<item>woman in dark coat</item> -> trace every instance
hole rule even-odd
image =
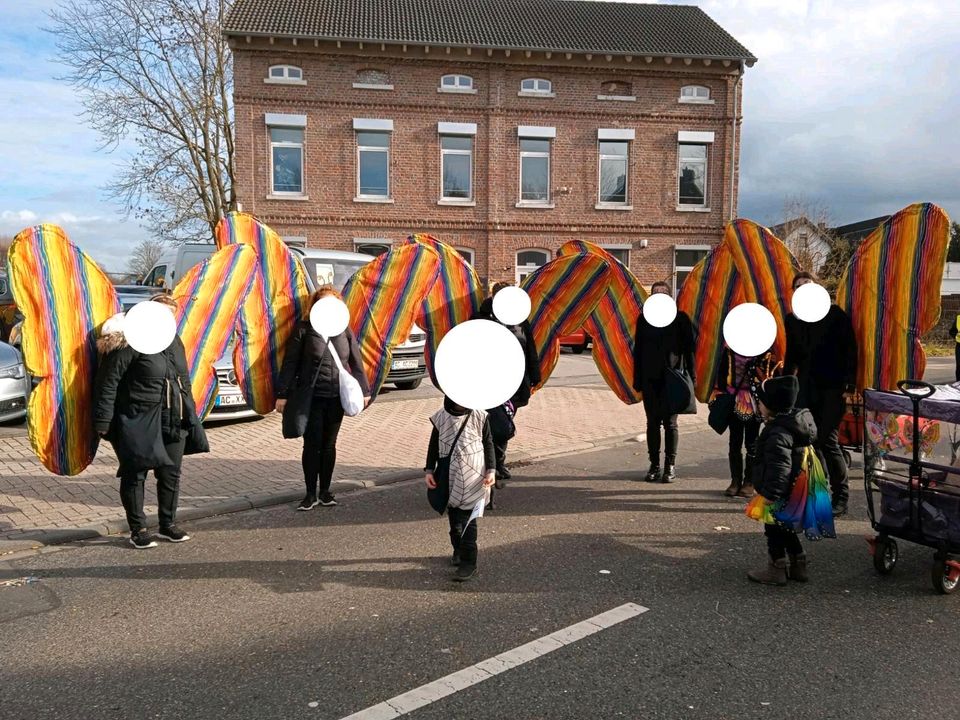
[[[679,310],[671,325],[661,328],[655,327],[647,322],[642,313],[638,319],[635,333],[634,354],[634,389],[642,393],[647,425],[647,439],[650,467],[644,479],[648,482],[670,483],[676,478],[675,465],[679,435],[676,415],[668,414],[666,392],[666,373],[668,367],[679,368],[681,363],[695,383],[694,372],[694,344],[692,324],[688,316]],[[652,285],[652,293],[670,294],[670,286],[663,282]],[[665,460],[662,472],[660,462],[661,438],[661,425],[665,436]]]
[[[519,409],[529,404],[533,388],[540,384],[541,378],[539,359],[533,336],[533,332],[528,320],[524,320],[520,325],[505,325],[517,339],[524,351],[525,361],[524,375],[520,385],[510,400],[513,407],[513,417]],[[511,417],[507,416],[503,406],[489,410],[496,457],[496,467],[497,487],[503,487],[503,481],[511,478],[505,463],[506,454],[509,438],[506,434],[506,427],[511,424]],[[497,282],[492,287],[490,296],[483,301],[478,311],[472,319],[481,319],[499,322],[493,311],[493,299],[499,291],[512,285],[505,282]]]
[[[95,385],[95,431],[113,444],[119,461],[120,495],[131,533],[130,544],[139,549],[155,547],[156,543],[147,531],[144,510],[144,487],[147,474],[152,469],[156,478],[160,537],[172,542],[183,542],[191,538],[175,525],[183,455],[209,451],[209,446],[195,407],[184,346],[179,336],[163,352],[147,355],[141,354],[128,345],[121,329],[111,319],[104,326],[98,345],[100,360]],[[167,306],[175,313],[178,305],[169,295],[158,295],[150,299]]]
[[[321,337],[307,321],[299,323],[287,344],[279,379],[276,408],[284,417],[284,437],[303,437],[302,465],[307,493],[297,509],[307,512],[318,505],[333,506],[338,504],[330,490],[336,458],[336,442],[344,415],[339,388],[339,371],[331,353],[331,347],[337,351],[342,367],[350,372],[360,385],[365,399],[365,407],[369,405],[371,393],[363,368],[359,345],[349,326],[343,333],[328,340]],[[326,296],[341,297],[332,286],[324,286],[315,292],[311,300],[311,306]]]

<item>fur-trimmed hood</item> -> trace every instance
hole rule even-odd
[[[119,349],[126,347],[128,344],[123,331],[123,324],[124,315],[120,313],[108,319],[101,328],[101,335],[96,342],[98,353],[102,356]]]

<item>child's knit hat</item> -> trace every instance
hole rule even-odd
[[[759,399],[772,413],[777,414],[789,413],[794,407],[799,393],[799,386],[797,378],[793,375],[785,375],[779,377],[769,378],[763,382],[757,393]]]

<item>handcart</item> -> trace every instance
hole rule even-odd
[[[849,469],[852,465],[852,453],[863,453],[864,449],[863,440],[863,397],[858,395],[846,403],[846,410],[838,429],[838,441],[845,463]]]
[[[864,479],[870,522],[877,535],[868,539],[875,569],[883,575],[893,572],[899,557],[896,538],[934,549],[931,580],[938,593],[951,594],[960,586],[960,480],[960,444],[957,440],[960,423],[960,401],[938,399],[936,387],[920,381],[905,380],[898,383],[899,392],[865,390],[862,414],[865,456],[877,457],[877,462],[865,462]]]

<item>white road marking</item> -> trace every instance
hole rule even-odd
[[[584,638],[647,612],[648,608],[632,603],[628,603],[575,624],[451,674],[346,717],[341,720],[392,720],[521,665],[536,659]]]

